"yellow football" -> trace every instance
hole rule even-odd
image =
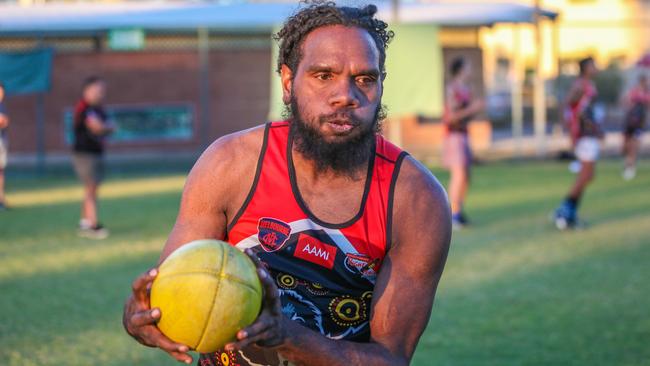
[[[161,311],[161,317],[157,325],[162,332],[173,341],[184,344],[201,353],[209,353],[221,349],[225,344],[234,340],[237,332],[253,322],[260,311],[262,299],[262,289],[254,264],[248,256],[225,242],[207,239],[194,241],[182,246],[167,257],[159,267],[159,273],[151,287],[150,302],[151,308],[158,307]]]

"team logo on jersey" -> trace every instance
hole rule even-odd
[[[304,234],[300,234],[298,240],[294,253],[294,256],[330,269],[333,268],[337,250],[336,247],[325,243],[309,235]]]
[[[291,227],[285,222],[273,218],[261,217],[258,222],[258,239],[263,249],[268,252],[273,252],[281,249],[288,239],[291,233]]]
[[[361,274],[361,276],[371,281],[375,280],[377,274],[376,272],[378,261],[378,259],[372,260],[369,256],[362,254],[358,254],[348,253],[344,262],[346,269],[351,272]]]

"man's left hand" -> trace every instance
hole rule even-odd
[[[263,287],[264,295],[262,309],[258,317],[254,323],[238,332],[236,336],[238,341],[227,344],[224,348],[229,351],[241,350],[253,344],[262,347],[276,347],[282,345],[287,337],[287,332],[285,322],[289,320],[284,317],[281,308],[281,303],[278,289],[273,279],[268,271],[257,257],[252,250],[248,249],[244,252],[253,260],[257,268],[257,272]]]

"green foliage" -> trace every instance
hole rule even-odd
[[[475,170],[467,208],[475,227],[454,233],[451,251],[430,321],[413,360],[414,365],[640,365],[650,361],[650,330],[648,279],[650,275],[650,246],[646,229],[650,226],[650,163],[643,160],[637,180],[622,182],[619,162],[605,162],[599,165],[599,175],[583,201],[581,214],[593,224],[588,230],[576,232],[556,232],[546,219],[574,178],[561,163],[504,163],[482,166]],[[102,189],[102,217],[114,234],[106,241],[89,241],[75,236],[80,192],[73,179],[62,174],[44,180],[27,177],[10,177],[8,199],[16,208],[0,214],[0,365],[178,365],[161,351],[141,346],[126,335],[121,326],[122,306],[134,277],[155,264],[177,211],[185,173],[146,176],[131,173],[110,181]],[[447,182],[446,173],[437,172],[443,183]]]

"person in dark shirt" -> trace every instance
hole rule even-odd
[[[5,210],[7,207],[4,192],[4,172],[7,162],[7,146],[6,142],[5,131],[9,124],[9,119],[5,111],[3,102],[5,94],[4,84],[0,83],[0,211]]]
[[[108,230],[99,223],[97,212],[97,192],[104,175],[104,164],[103,159],[105,138],[114,130],[113,124],[108,120],[107,115],[101,104],[105,95],[105,83],[101,78],[93,76],[85,80],[82,89],[82,97],[75,107],[74,118],[74,130],[73,159],[74,169],[84,186],[84,197],[81,209],[81,216],[78,232],[80,236],[96,239],[102,239],[108,237]]]

